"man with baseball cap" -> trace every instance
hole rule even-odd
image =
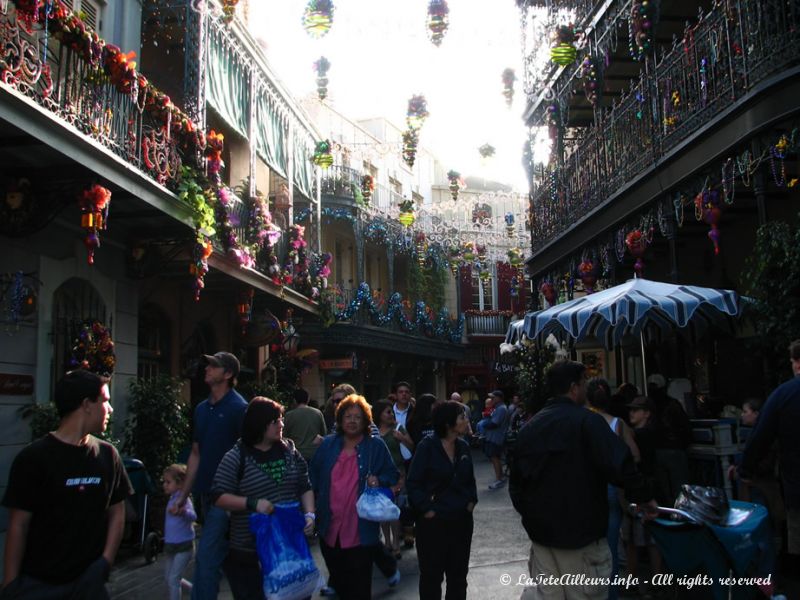
[[[240,437],[242,423],[247,404],[244,398],[234,389],[240,369],[239,360],[230,352],[218,352],[213,355],[205,355],[205,382],[210,388],[210,396],[195,408],[193,441],[191,452],[187,462],[187,473],[183,489],[175,507],[176,512],[184,510],[186,498],[191,491],[195,496],[195,503],[203,517],[203,527],[195,560],[195,569],[192,593],[193,600],[213,599],[217,597],[221,566],[227,554],[228,515],[224,510],[215,506],[210,496],[211,483],[218,466],[225,453],[232,448]]]

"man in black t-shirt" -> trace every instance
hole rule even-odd
[[[57,430],[30,444],[19,453],[12,464],[7,489],[2,503],[10,512],[6,539],[2,599],[59,598],[102,600],[109,598],[105,585],[122,536],[124,525],[124,500],[131,492],[131,486],[119,455],[113,446],[91,435],[105,430],[112,411],[107,383],[96,374],[79,370],[67,374],[56,386],[54,401],[61,420]]]

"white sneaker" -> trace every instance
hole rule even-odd
[[[488,489],[491,490],[496,490],[501,488],[506,484],[506,480],[505,479],[501,479],[493,482],[488,485]]]

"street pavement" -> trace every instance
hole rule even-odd
[[[529,543],[518,516],[511,505],[506,487],[495,491],[488,490],[487,485],[493,479],[491,466],[481,453],[475,452],[474,457],[479,500],[475,510],[475,523],[468,581],[468,598],[478,600],[497,600],[518,599],[523,588],[513,585],[503,586],[501,576],[507,573],[515,583],[521,574],[526,574]],[[168,597],[163,579],[163,559],[158,559],[154,564],[145,565],[143,557],[123,548],[113,571],[109,589],[114,600],[155,600]],[[402,581],[391,590],[378,570],[374,569],[373,598],[398,600],[418,598],[418,573],[416,549],[403,551],[403,558],[398,562]],[[318,544],[313,544],[312,551],[317,565],[327,575]],[[224,580],[218,600],[232,600],[232,596]],[[187,570],[187,578],[191,578],[193,563]]]

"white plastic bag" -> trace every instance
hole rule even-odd
[[[358,516],[366,520],[380,522],[385,522],[397,520],[400,516],[400,508],[394,503],[392,492],[387,488],[368,488],[361,494],[356,505]]]

